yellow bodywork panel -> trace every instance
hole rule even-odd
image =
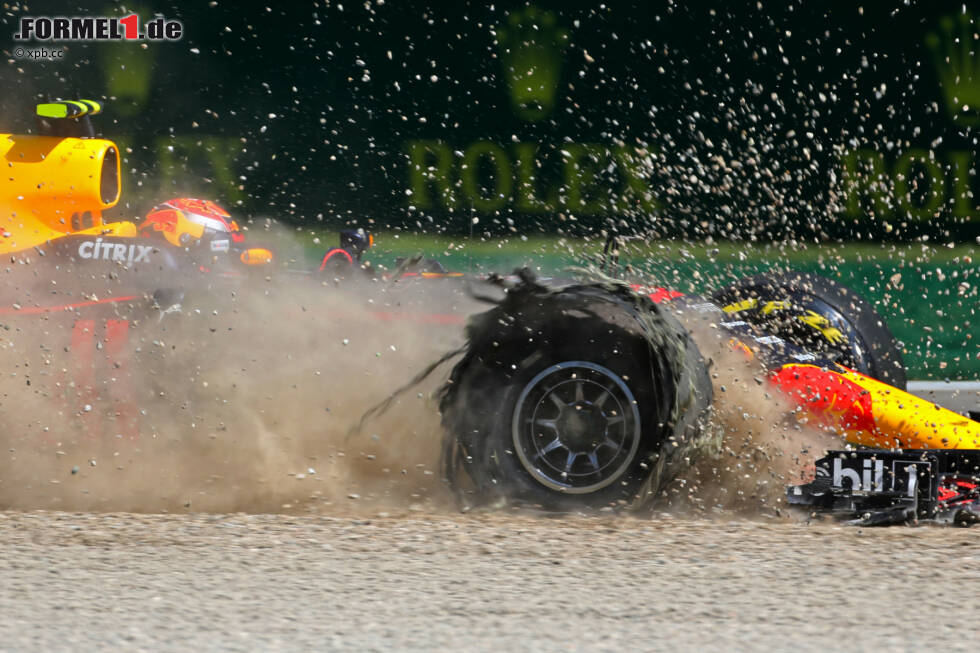
[[[839,367],[831,370],[812,365],[791,364],[783,367],[772,378],[774,383],[803,409],[802,415],[807,421],[832,428],[853,444],[879,448],[946,449],[980,449],[980,424],[938,405],[859,373]]]
[[[117,148],[113,142],[99,139],[0,134],[0,162],[4,171],[0,181],[0,253],[10,253],[30,248],[71,233],[101,233],[104,228],[101,212],[117,204],[120,193],[120,162]],[[110,227],[122,234],[127,227]]]

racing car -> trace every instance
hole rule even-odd
[[[871,525],[928,519],[974,522],[980,498],[980,423],[906,392],[900,350],[882,318],[866,300],[829,279],[797,272],[747,277],[704,298],[614,281],[550,287],[527,277],[511,288],[499,305],[469,321],[467,349],[443,389],[441,408],[446,429],[445,473],[458,494],[474,501],[502,500],[554,509],[651,504],[690,462],[717,450],[718,431],[709,427],[713,393],[708,364],[690,333],[703,325],[762,366],[766,383],[790,401],[797,418],[842,435],[849,448],[829,452],[816,462],[813,482],[788,488],[789,504]]]
[[[490,276],[473,281],[505,288],[491,309],[469,319],[466,343],[439,394],[444,431],[443,472],[455,494],[471,503],[511,502],[559,510],[653,504],[669,482],[699,458],[715,454],[719,432],[711,427],[712,386],[708,361],[691,335],[694,330],[714,331],[729,348],[761,365],[768,384],[794,404],[794,415],[840,434],[849,445],[816,460],[813,482],[788,488],[790,504],[866,523],[877,524],[933,519],[972,523],[980,512],[980,423],[906,392],[900,349],[880,316],[865,299],[829,279],[791,272],[749,277],[702,298],[610,275],[588,282],[540,280],[524,270],[509,277]],[[214,202],[184,198],[160,203],[140,226],[130,222],[104,223],[102,213],[119,202],[119,151],[111,141],[93,138],[89,118],[101,109],[97,102],[83,101],[40,104],[38,135],[0,135],[0,150],[8,167],[0,200],[3,235],[0,250],[26,269],[33,255],[54,258],[57,290],[31,293],[23,283],[13,286],[29,298],[0,309],[0,315],[70,314],[71,346],[80,396],[90,379],[97,320],[81,312],[108,303],[112,312],[103,315],[106,348],[115,368],[126,368],[127,308],[169,286],[173,269],[209,270],[213,264],[268,265],[272,252],[247,246],[234,219]],[[342,234],[340,246],[325,253],[318,273],[357,267],[372,238],[361,230]],[[399,266],[394,276],[451,277],[437,262],[412,259]],[[91,290],[93,278],[101,289],[98,298]]]
[[[132,331],[141,324],[172,314],[176,316],[190,294],[204,294],[249,287],[257,273],[262,278],[281,271],[287,283],[341,279],[373,274],[362,257],[372,244],[372,236],[360,228],[341,232],[339,246],[327,250],[318,264],[299,270],[281,270],[268,243],[254,244],[243,228],[221,205],[208,199],[177,197],[157,203],[139,219],[108,220],[109,212],[120,200],[122,189],[119,148],[109,139],[96,138],[92,119],[103,111],[101,103],[90,100],[44,102],[36,107],[37,128],[33,134],[0,134],[0,152],[7,172],[0,184],[0,252],[8,262],[4,270],[4,301],[0,308],[0,329],[16,333],[41,333],[41,350],[67,353],[68,361],[42,356],[41,365],[63,371],[64,379],[52,378],[51,394],[58,394],[59,410],[77,417],[74,425],[93,438],[106,431],[135,440],[146,427],[140,424],[141,406],[131,383],[109,382],[136,372],[139,341]],[[456,278],[431,260],[403,260],[393,274],[405,277]],[[17,338],[0,338],[4,347],[14,346]],[[26,353],[19,359],[22,366],[36,353]]]
[[[0,134],[0,152],[4,160],[6,174],[0,187],[0,225],[2,232],[0,251],[22,266],[47,255],[60,264],[47,271],[62,295],[74,297],[85,292],[78,279],[93,276],[112,279],[105,301],[113,304],[158,284],[164,270],[222,266],[230,262],[243,266],[266,266],[273,258],[270,250],[245,245],[243,231],[227,212],[213,201],[177,197],[151,209],[140,223],[130,220],[104,221],[104,213],[117,205],[121,195],[120,158],[117,146],[110,140],[95,138],[91,117],[102,112],[102,104],[91,100],[47,102],[36,106],[37,134]],[[66,307],[76,303],[68,299]]]

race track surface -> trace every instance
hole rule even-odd
[[[930,527],[868,530],[821,523],[612,518],[542,518],[508,515],[434,515],[409,512],[357,518],[275,515],[157,515],[0,512],[0,650],[62,651],[83,650],[221,651],[290,650],[878,650],[962,650],[975,646],[979,545],[976,530]]]

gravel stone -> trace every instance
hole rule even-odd
[[[164,651],[347,650],[784,650],[965,650],[973,645],[968,625],[978,613],[961,600],[955,610],[940,609],[954,597],[970,597],[980,578],[980,543],[975,530],[931,527],[868,530],[825,523],[605,517],[538,518],[504,513],[453,515],[406,512],[343,517],[291,515],[0,513],[0,649],[13,651],[142,650]]]

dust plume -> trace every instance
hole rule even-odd
[[[450,364],[398,398],[352,434],[362,415],[462,341],[466,315],[484,307],[469,297],[460,280],[403,280],[391,283],[357,275],[341,280],[334,277],[261,273],[242,279],[190,273],[154,282],[188,290],[176,311],[170,305],[176,295],[147,295],[133,307],[86,314],[95,346],[90,359],[79,362],[78,329],[84,315],[73,312],[0,316],[0,357],[5,373],[0,382],[0,416],[7,428],[0,456],[0,508],[156,512],[162,511],[375,513],[380,510],[454,510],[439,467],[442,430],[433,393],[445,379]],[[786,402],[767,385],[761,365],[733,349],[718,331],[688,324],[711,367],[715,396],[713,428],[718,434],[716,455],[705,456],[668,487],[657,508],[700,513],[771,514],[783,505],[785,485],[802,479],[816,454],[837,443],[831,437],[799,429]],[[107,325],[129,320],[128,357],[118,355]],[[36,299],[49,290],[37,281],[23,295]]]
[[[438,463],[441,433],[432,393],[440,378],[415,388],[356,434],[347,433],[365,410],[380,401],[441,354],[460,343],[462,322],[472,303],[457,280],[383,282],[366,278],[258,276],[244,281],[191,276],[166,282],[189,290],[178,311],[160,311],[148,296],[130,315],[103,314],[91,322],[96,344],[92,362],[79,366],[71,342],[79,326],[76,313],[2,317],[7,326],[0,355],[6,373],[0,383],[0,413],[6,432],[0,458],[0,508],[117,511],[327,511],[340,513],[384,509],[436,509],[450,502],[441,484]],[[129,316],[129,359],[113,357],[107,323]],[[77,377],[91,375],[91,388]]]
[[[812,480],[814,460],[826,449],[842,446],[842,441],[833,435],[802,425],[797,419],[790,401],[767,382],[768,375],[758,360],[740,348],[734,347],[720,331],[688,321],[687,325],[710,366],[714,395],[712,423],[708,427],[716,430],[718,446],[716,454],[697,461],[665,491],[666,505],[671,510],[728,515],[780,515],[785,513],[786,486]]]

